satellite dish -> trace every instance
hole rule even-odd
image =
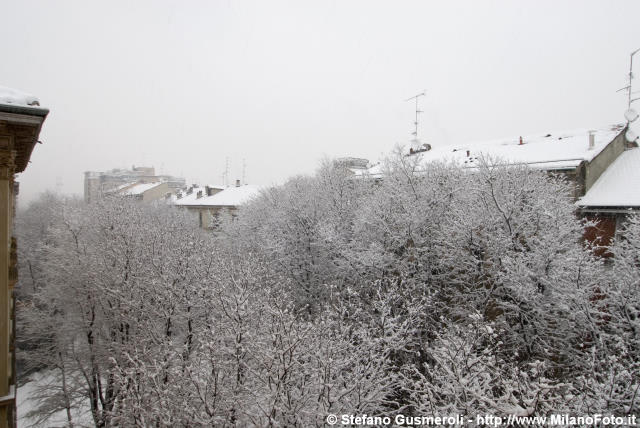
[[[638,138],[638,137],[634,131],[630,129],[628,129],[625,135],[627,141],[631,142],[635,142]]]
[[[633,109],[629,109],[624,113],[625,119],[629,122],[633,122],[639,117],[638,113],[634,110]]]

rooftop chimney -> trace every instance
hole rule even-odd
[[[235,185],[236,187],[240,187],[241,183],[240,185],[240,180],[238,179],[236,179],[236,183]]]
[[[523,145],[524,143],[523,144],[523,140],[522,136],[520,136],[519,141],[519,145]]]
[[[589,150],[591,150],[594,148],[595,144],[595,131],[589,131]]]
[[[470,155],[470,150],[466,150],[466,154],[468,158]]]
[[[201,198],[203,193],[202,190],[199,190],[197,193],[196,199],[197,199]]]

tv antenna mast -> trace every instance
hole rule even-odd
[[[633,93],[632,89],[633,69],[633,57],[636,53],[640,52],[640,48],[630,53],[630,65],[628,77],[629,81],[627,86],[622,88],[617,91],[618,92],[626,90],[628,103],[627,110],[624,114],[624,116],[627,121],[626,129],[627,129],[625,136],[628,142],[633,143],[637,141],[639,137],[635,133],[630,127],[631,123],[638,119],[639,115],[635,110],[631,108],[631,104],[635,101],[640,100],[640,96],[633,99],[631,97]]]
[[[633,66],[633,57],[636,53],[640,52],[640,49],[637,49],[631,53],[630,56],[630,67],[628,77],[628,86],[626,86],[622,88],[617,91],[618,92],[626,90],[627,91],[628,99],[628,109],[632,108],[631,107],[631,103],[639,99],[640,99],[640,98],[631,99],[632,92]]]
[[[416,95],[405,100],[407,101],[415,100],[415,111],[414,130],[411,134],[415,137],[410,141],[416,146],[419,146],[420,141],[418,137],[418,115],[424,111],[419,110],[419,106],[418,102],[420,97],[425,96],[426,90],[423,90],[423,92]]]
[[[62,177],[58,175],[56,178],[56,183],[55,185],[56,193],[60,195],[63,187],[63,182]]]
[[[223,173],[222,174],[222,181],[223,181],[222,185],[226,187],[228,186],[229,166],[229,159],[227,156],[225,159],[225,168]]]

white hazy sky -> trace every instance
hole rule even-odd
[[[616,90],[626,85],[630,52],[640,47],[640,1],[478,1],[156,1],[113,1],[2,0],[0,84],[33,93],[50,112],[26,173],[20,175],[22,201],[61,184],[64,193],[82,193],[83,171],[151,165],[159,172],[185,176],[189,182],[219,183],[228,157],[231,180],[241,177],[245,158],[247,183],[276,184],[295,174],[312,172],[323,157],[354,156],[377,160],[397,143],[409,143],[414,105],[403,100],[426,89],[419,132],[423,140],[434,145],[577,128],[588,128],[622,122],[627,98]]]

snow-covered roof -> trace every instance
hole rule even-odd
[[[39,100],[34,96],[16,89],[0,86],[0,104],[7,104],[16,105],[20,106],[27,107],[39,106]]]
[[[640,148],[633,148],[625,151],[609,166],[587,192],[577,203],[578,206],[587,207],[640,207]]]
[[[155,182],[153,183],[143,183],[137,184],[129,188],[126,188],[121,194],[128,195],[140,195],[147,191],[152,189],[163,184],[162,182]]]
[[[254,185],[244,185],[235,187],[226,187],[221,191],[211,196],[207,196],[203,188],[194,188],[193,193],[176,200],[174,205],[187,206],[200,206],[223,207],[233,207],[242,205],[258,195],[262,187]],[[197,198],[198,189],[203,191],[203,196]]]
[[[590,161],[602,151],[619,133],[623,129],[624,125],[613,125],[603,128],[590,130],[586,129],[562,132],[542,133],[522,137],[522,144],[520,144],[520,136],[495,140],[435,147],[430,150],[419,153],[424,164],[438,161],[449,163],[453,162],[463,167],[477,167],[481,156],[498,159],[508,164],[526,164],[536,169],[547,170],[554,170],[575,168],[583,161]],[[367,170],[369,175],[382,175],[382,165],[377,165]],[[589,148],[589,137],[590,131],[594,136],[594,146]]]
[[[128,183],[124,183],[112,188],[106,190],[106,193],[118,193],[122,190],[132,186],[136,185],[136,182],[126,182]]]
[[[202,197],[206,197],[207,193],[206,191],[206,187],[212,188],[220,191],[227,187],[220,185],[191,185],[191,193],[187,193],[187,189],[182,189],[179,191],[182,197],[178,198],[176,194],[172,194],[170,203],[178,205],[200,205],[193,202],[197,200],[199,201]],[[197,197],[198,192],[202,192],[200,198]]]

